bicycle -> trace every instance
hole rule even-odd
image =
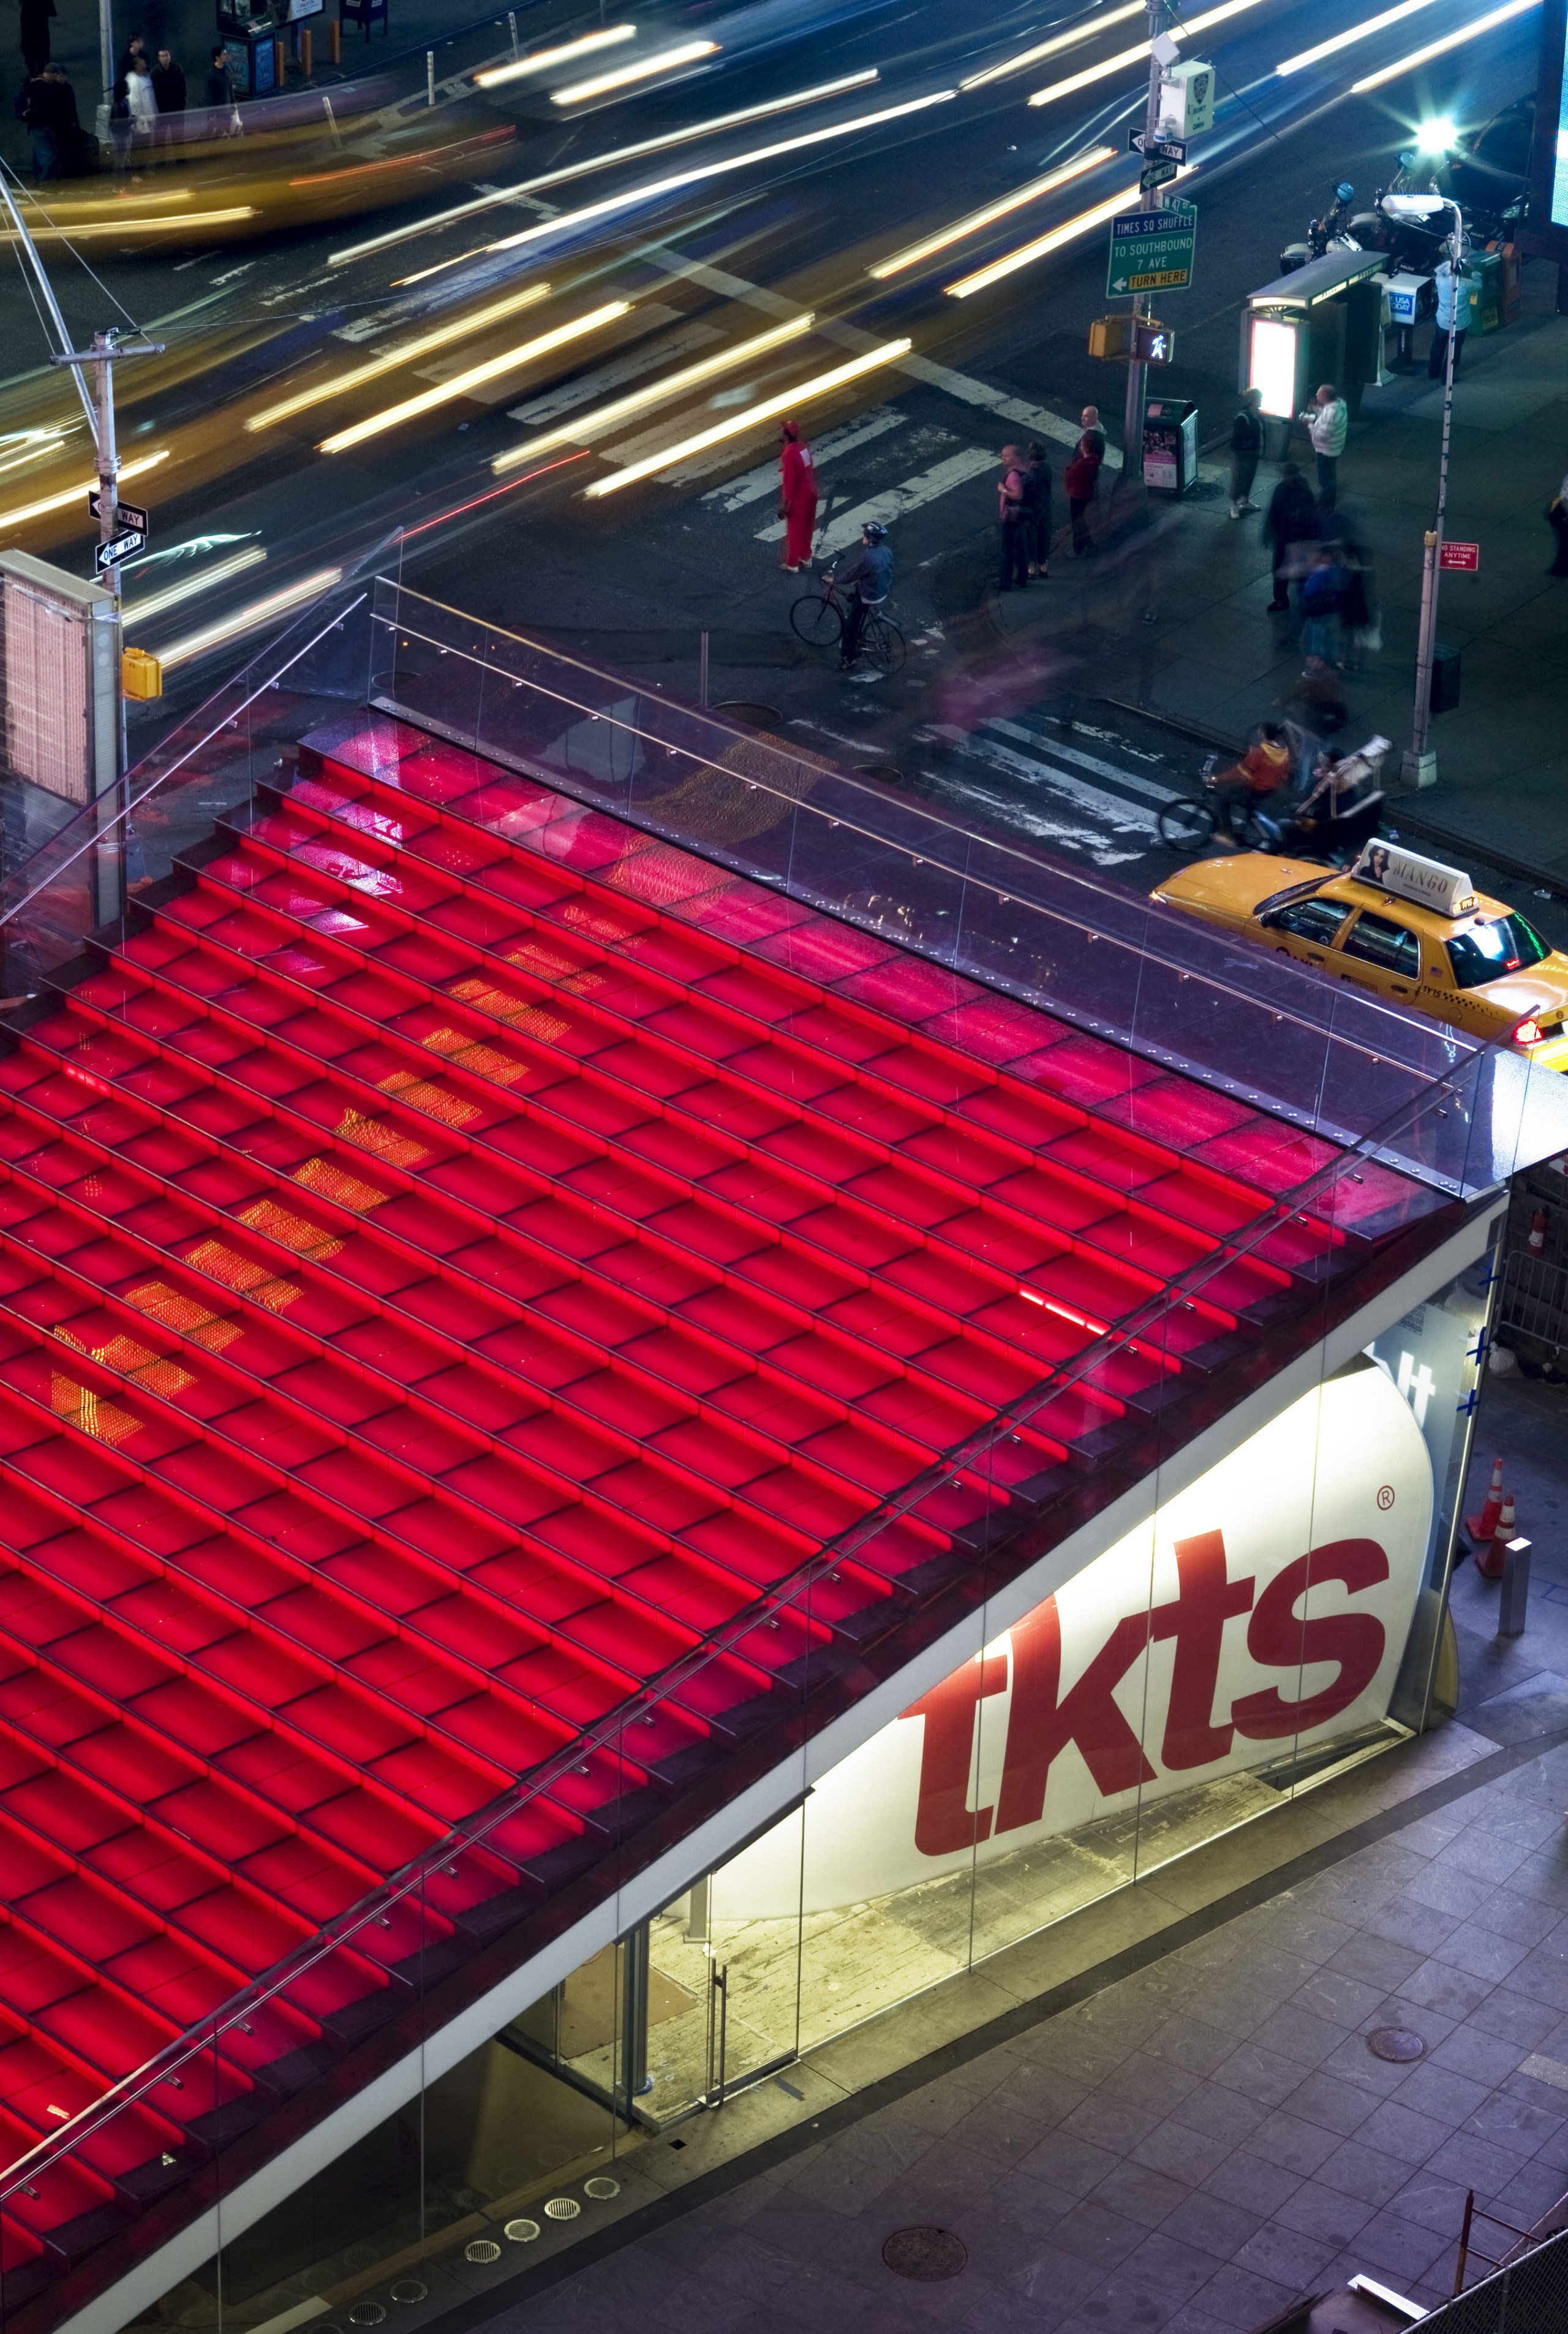
[[[1253,802],[1240,803],[1219,796],[1216,784],[1217,756],[1207,757],[1202,774],[1205,796],[1184,798],[1161,807],[1156,822],[1162,840],[1171,848],[1181,851],[1197,850],[1209,844],[1223,826],[1231,840],[1248,849],[1271,852],[1278,850],[1283,828]]]
[[[832,567],[823,570],[818,588],[802,594],[791,606],[790,622],[798,637],[810,645],[829,649],[841,643],[846,620],[846,608],[838,590]],[[861,652],[879,670],[889,675],[902,668],[908,649],[900,629],[880,605],[869,607],[861,639]]]

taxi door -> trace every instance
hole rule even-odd
[[[1409,1005],[1415,1003],[1421,979],[1420,937],[1415,929],[1388,913],[1362,909],[1357,912],[1353,924],[1341,934],[1334,953],[1334,967],[1343,978],[1352,979],[1392,1000]]]
[[[1276,949],[1316,968],[1326,969],[1330,952],[1350,911],[1344,901],[1320,895],[1289,902],[1261,919],[1263,930]]]

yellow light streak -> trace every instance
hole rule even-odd
[[[316,573],[293,586],[285,587],[157,651],[159,662],[165,671],[190,661],[208,650],[249,631],[331,589],[341,580],[342,569],[334,566]]]
[[[1433,4],[1435,0],[1400,0],[1400,4],[1337,35],[1280,63],[1275,70],[1282,76],[1293,74],[1342,50]]]
[[[329,264],[336,267],[528,194],[552,188],[586,174],[803,105],[822,101],[880,79],[877,69],[871,68],[781,99],[723,115],[626,147],[611,149],[501,190],[476,197],[428,217],[392,230],[329,256]],[[406,284],[421,280],[416,275],[400,280]],[[442,261],[441,267],[457,263]],[[422,274],[439,272],[434,267]]]
[[[1150,56],[1150,43],[1144,42],[1032,95],[1027,102],[1036,109],[1118,73]],[[1170,38],[1177,43],[1188,42],[1208,30],[1261,4],[1263,0],[1223,0],[1223,4],[1169,29]]]
[[[55,433],[34,441],[0,464],[0,475],[25,467],[38,460],[51,458],[60,450],[64,442],[63,433]]]
[[[908,115],[955,98],[957,91],[948,90],[882,110],[877,113],[808,133],[715,163],[703,165],[583,207],[577,213],[564,213],[487,246],[489,252],[505,251],[690,186]]]
[[[1359,94],[1370,92],[1437,57],[1541,5],[1541,0],[1507,0],[1507,5],[1499,7],[1448,35],[1416,51],[1390,65],[1352,84],[1352,93]]]
[[[0,528],[17,526],[41,516],[68,507],[80,501],[86,516],[85,496],[98,487],[99,480],[95,475],[62,491],[27,505],[0,513]],[[119,474],[119,483],[122,484],[151,469],[169,458],[169,449],[165,448],[123,465]]]
[[[205,231],[213,226],[246,220],[256,216],[254,207],[245,206],[160,218],[112,219],[101,222],[88,221],[61,226],[40,227],[31,230],[34,241],[66,238],[74,243],[89,237],[146,236],[164,232]],[[14,242],[14,235],[7,235],[4,240]]]
[[[583,491],[589,498],[601,498],[661,470],[675,468],[696,454],[755,429],[757,424],[777,415],[796,410],[880,366],[895,362],[910,351],[913,342],[903,337],[749,408],[745,413],[712,427],[589,485]]]
[[[491,89],[575,60],[579,57],[636,36],[636,25],[623,24],[591,33],[579,39],[551,49],[536,52],[495,68],[487,69],[473,75],[474,84],[478,89]]]
[[[479,333],[492,323],[549,295],[550,286],[542,283],[400,345],[325,381],[321,381],[246,418],[244,427],[249,432],[258,431],[330,398],[344,393],[381,374],[466,335]]]
[[[552,102],[563,107],[610,92],[718,53],[720,44],[710,40],[695,40],[553,92]]]
[[[1117,154],[1118,149],[1103,145],[1089,150],[1069,163],[1023,188],[1011,196],[968,215],[943,231],[899,252],[867,271],[875,279],[883,280],[935,254],[1092,169]]]
[[[622,300],[606,304],[601,308],[464,371],[447,381],[331,436],[317,448],[322,453],[336,453],[399,425],[583,335],[630,312],[631,303]]]
[[[1109,221],[1115,214],[1139,203],[1141,192],[1136,183],[1048,233],[972,275],[945,287],[948,296],[967,298]],[[1197,165],[1187,165],[1170,183],[1174,184],[1191,175]]]
[[[498,473],[563,444],[586,445],[603,431],[711,378],[801,335],[813,325],[815,316],[809,311],[747,341],[691,365],[659,381],[534,438],[492,458],[492,468]]]
[[[126,623],[138,623],[153,619],[172,607],[267,560],[267,552],[260,546],[253,546],[191,574],[161,591],[124,606],[123,613]]]
[[[1145,0],[1130,0],[1130,4],[1095,15],[1092,20],[965,79],[959,85],[966,92],[1007,76],[1066,48],[1093,37],[1112,25],[1146,13]]]

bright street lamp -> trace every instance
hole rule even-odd
[[[1457,134],[1456,125],[1450,117],[1438,117],[1423,123],[1419,130],[1416,141],[1418,152],[1424,154],[1445,153],[1454,145]]]

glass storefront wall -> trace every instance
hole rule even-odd
[[[826,2042],[1262,1814],[1427,1724],[1493,1280],[1490,1255],[1382,1335],[1348,1366],[1298,1398],[832,1768],[759,1837],[582,1966],[151,2308],[139,2323],[161,2329],[341,2329],[374,2325],[390,2308],[481,2290],[529,2259],[525,2247],[649,2143]]]

